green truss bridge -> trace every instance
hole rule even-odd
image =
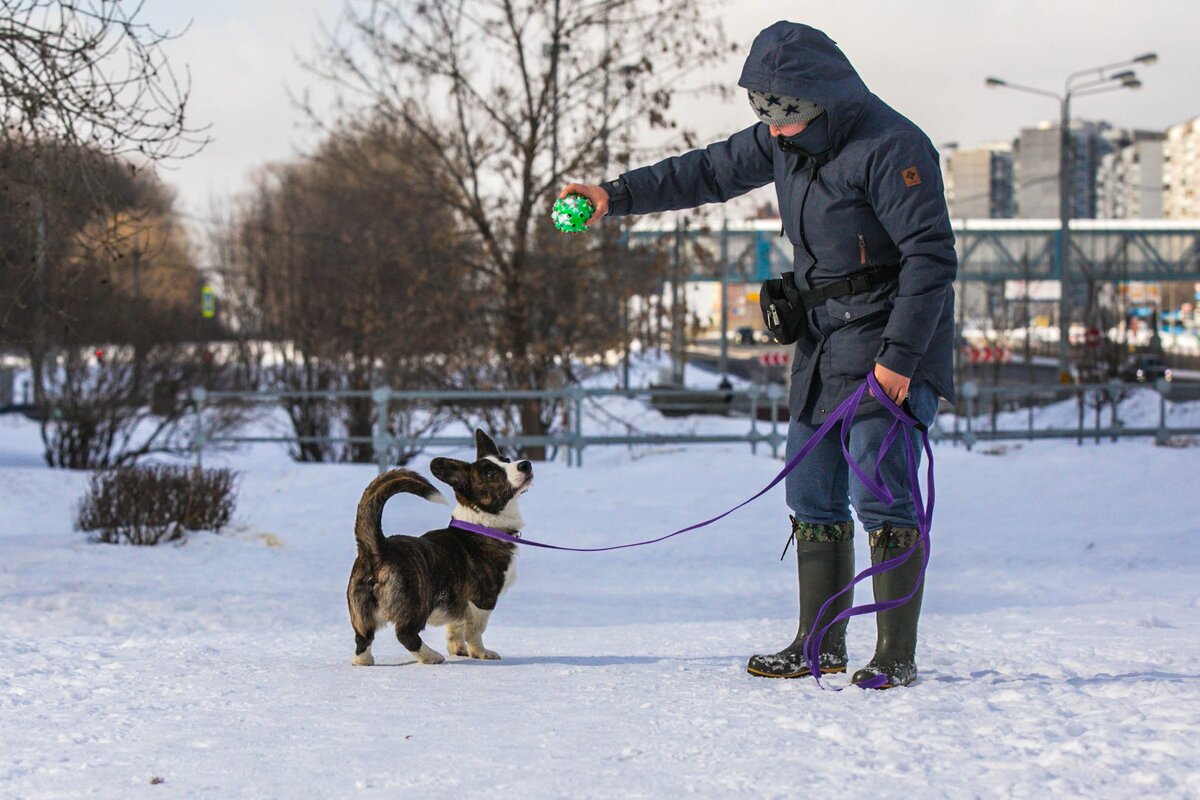
[[[1071,221],[1070,282],[1179,281],[1200,280],[1200,220],[1085,220]],[[679,230],[674,222],[636,226],[628,232],[632,242],[671,248],[677,237],[689,246],[682,248],[681,261],[692,279],[719,278],[722,252],[727,254],[730,281],[760,281],[791,269],[793,248],[781,233],[778,219],[704,226],[695,222]],[[1025,219],[968,219],[953,221],[960,266],[958,281],[1058,280],[1062,277],[1057,258],[1061,226],[1057,220]]]

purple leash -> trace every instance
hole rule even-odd
[[[607,547],[583,548],[560,546],[530,540],[492,528],[461,520],[452,519],[448,526],[465,530],[510,543],[563,551],[582,552],[601,552],[642,546],[656,543],[681,534],[707,526],[727,516],[760,497],[779,483],[810,453],[845,414],[847,409],[857,408],[858,401],[868,385],[864,384],[856,393],[843,402],[795,455],[788,461],[780,472],[761,490],[743,502],[712,518],[652,539]]]
[[[890,505],[895,498],[882,481],[878,466],[893,444],[902,427],[914,427],[921,433],[927,461],[928,504],[923,503],[915,450],[910,436],[904,436],[909,481],[919,535],[913,546],[900,555],[864,569],[851,582],[825,601],[818,612],[813,629],[806,638],[804,652],[806,663],[819,686],[826,688],[820,681],[819,657],[821,641],[834,624],[851,617],[897,608],[911,600],[923,581],[929,558],[929,536],[935,497],[933,470],[933,455],[927,428],[884,394],[873,374],[868,374],[867,383],[849,398],[853,403],[850,420],[862,396],[863,389],[869,385],[878,401],[895,417],[895,421],[882,441],[876,459],[874,479],[868,477],[850,455],[848,445],[848,425],[844,427],[841,442],[844,456],[855,475],[880,501]],[[867,578],[894,568],[906,562],[924,544],[922,566],[911,592],[902,598],[852,607],[841,612],[822,627],[819,623],[829,606],[839,597]],[[881,674],[855,685],[865,689],[877,688],[887,682],[887,677]],[[832,687],[838,691],[846,687]]]
[[[911,437],[904,436],[910,485],[919,534],[918,541],[903,554],[865,569],[837,593],[823,604],[805,644],[805,659],[819,686],[829,688],[820,683],[819,654],[821,641],[834,624],[849,617],[900,607],[911,599],[922,582],[929,557],[929,530],[934,506],[933,455],[926,427],[886,396],[873,374],[869,373],[866,380],[857,390],[844,400],[774,478],[761,490],[741,503],[712,518],[652,539],[605,547],[589,548],[567,547],[534,541],[496,529],[452,518],[449,526],[514,544],[572,552],[601,552],[649,545],[710,525],[759,498],[785,478],[817,446],[839,421],[845,421],[839,440],[848,465],[858,479],[882,502],[889,504],[895,500],[880,476],[880,464],[903,428],[916,428],[921,432],[927,458],[928,506],[922,500],[916,456]],[[821,618],[831,603],[862,580],[905,563],[921,544],[925,545],[922,569],[911,593],[900,599],[852,607],[840,613],[817,631]],[[896,419],[881,442],[873,477],[869,476],[851,457],[848,444],[850,428],[858,408],[868,389]],[[875,688],[886,682],[886,676],[879,675],[858,685],[862,688]]]

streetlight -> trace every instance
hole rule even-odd
[[[1071,241],[1070,222],[1070,181],[1073,169],[1070,127],[1070,102],[1073,97],[1080,97],[1123,89],[1137,89],[1143,85],[1132,70],[1112,71],[1138,64],[1152,65],[1157,62],[1157,53],[1145,53],[1132,59],[1082,70],[1067,76],[1062,94],[1038,88],[1014,84],[991,75],[984,80],[987,88],[1005,88],[1053,98],[1060,103],[1060,121],[1059,207],[1060,229],[1056,250],[1060,284],[1059,326],[1060,338],[1058,346],[1060,378],[1068,381],[1069,341],[1069,265]],[[1079,83],[1084,78],[1090,79]]]

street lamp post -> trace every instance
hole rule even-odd
[[[1060,283],[1058,359],[1061,381],[1069,381],[1070,278],[1071,237],[1070,220],[1071,183],[1073,176],[1073,145],[1070,128],[1070,105],[1073,98],[1123,89],[1136,89],[1141,87],[1141,82],[1133,71],[1112,72],[1113,70],[1138,64],[1150,65],[1157,62],[1156,53],[1147,53],[1129,60],[1078,71],[1068,76],[1062,94],[1012,83],[995,77],[987,77],[984,84],[990,88],[1006,88],[1053,98],[1060,103],[1059,215],[1060,229],[1056,249],[1056,258]],[[1089,77],[1090,81],[1076,82]]]

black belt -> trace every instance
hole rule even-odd
[[[801,291],[796,286],[791,272],[784,273],[778,278],[768,279],[762,283],[759,300],[765,325],[779,344],[792,344],[804,335],[808,327],[806,313],[828,299],[848,295],[864,293],[898,277],[900,273],[900,265],[894,264],[876,267],[857,273],[818,288]]]
[[[901,270],[899,263],[877,267],[851,275],[818,288],[800,291],[799,295],[801,302],[806,310],[810,310],[826,300],[847,295],[864,293],[898,277]]]

